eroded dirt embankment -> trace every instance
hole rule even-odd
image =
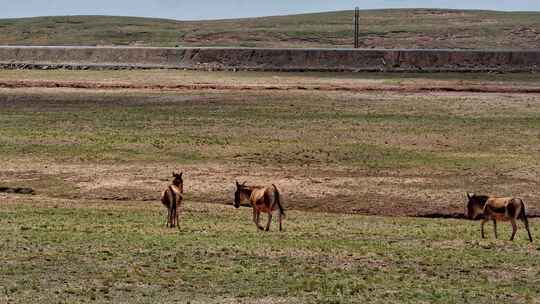
[[[168,90],[172,91],[191,90],[212,90],[235,91],[260,90],[287,91],[297,90],[312,91],[332,91],[355,92],[378,91],[401,92],[454,92],[487,93],[508,93],[535,94],[540,93],[540,86],[523,86],[491,84],[463,84],[441,85],[436,83],[414,84],[390,85],[379,84],[373,85],[366,84],[350,85],[302,85],[280,84],[265,85],[257,84],[232,84],[206,83],[184,84],[147,84],[123,82],[70,81],[38,80],[0,80],[0,88],[59,88],[111,90]]]
[[[289,71],[374,72],[484,72],[488,71],[507,72],[529,72],[540,71],[540,51],[530,50],[428,50],[352,49],[274,49],[252,48],[148,48],[124,47],[16,47],[0,47],[0,68],[11,69],[126,69],[152,68],[213,70]]]

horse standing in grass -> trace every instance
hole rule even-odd
[[[249,201],[253,209],[253,220],[259,230],[264,230],[269,231],[272,218],[273,211],[278,210],[279,230],[282,231],[282,219],[285,215],[283,207],[281,204],[281,196],[279,190],[273,183],[271,187],[255,186],[247,186],[246,183],[240,184],[236,181],[236,189],[234,203],[235,208],[239,208],[241,203],[245,201]],[[261,212],[264,212],[268,214],[268,221],[265,229],[259,225]]]
[[[481,234],[482,238],[485,238],[484,231],[484,225],[487,221],[492,220],[494,225],[494,230],[495,238],[497,238],[497,220],[504,221],[510,221],[513,229],[510,240],[513,241],[518,228],[516,223],[517,219],[522,220],[527,231],[530,242],[533,241],[530,231],[525,205],[522,199],[511,197],[496,197],[492,196],[478,195],[467,193],[468,202],[467,205],[467,214],[470,219],[477,219],[482,213],[484,217],[481,223]]]
[[[183,172],[178,174],[174,172],[172,174],[174,179],[167,189],[162,192],[161,199],[162,204],[166,207],[168,211],[167,222],[167,226],[171,228],[177,227],[179,228],[178,222],[179,216],[179,210],[183,197],[183,180],[182,178]]]

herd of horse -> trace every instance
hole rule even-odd
[[[469,219],[475,220],[481,218],[481,237],[485,239],[484,228],[485,223],[493,220],[495,238],[498,238],[497,229],[497,221],[510,221],[512,228],[512,234],[510,240],[513,241],[518,230],[517,221],[522,221],[528,234],[529,241],[533,242],[528,220],[525,203],[522,199],[514,197],[501,197],[482,195],[467,192],[466,195],[468,200],[466,214]],[[282,231],[282,221],[285,215],[280,192],[274,183],[270,186],[248,186],[245,182],[241,184],[236,181],[236,189],[234,197],[234,207],[239,208],[242,203],[248,201],[252,207],[253,213],[253,221],[259,230],[269,231],[272,219],[273,212],[277,210],[278,214],[279,230]],[[183,198],[184,191],[182,173],[172,172],[173,179],[170,185],[162,192],[161,199],[162,204],[167,208],[167,226],[171,228],[179,227],[179,211]],[[268,217],[266,228],[260,225],[260,213],[267,213]]]

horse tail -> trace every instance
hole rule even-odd
[[[171,225],[173,221],[173,217],[174,217],[176,213],[177,203],[176,193],[172,187],[172,184],[168,189],[169,195],[169,199],[170,203],[169,208],[169,215],[170,219],[169,220],[171,223]]]
[[[279,209],[280,214],[284,217],[285,216],[285,212],[283,206],[281,204],[281,196],[279,191],[275,184],[272,184],[275,190],[275,199]]]
[[[521,208],[520,213],[518,217],[518,218],[523,220],[524,221],[528,221],[526,213],[526,209],[525,202],[521,199],[520,198],[520,202]]]
[[[174,191],[170,185],[168,189],[167,187],[167,193],[166,193],[168,200],[169,198],[169,203],[167,207],[168,208],[172,208],[173,205],[176,200],[176,196],[174,192]]]
[[[525,203],[524,201],[520,199],[521,203],[521,210],[519,216],[519,217],[523,222],[527,231],[529,239],[532,244],[533,240],[530,230],[529,225],[529,224],[526,212],[526,208]]]

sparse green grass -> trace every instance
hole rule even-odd
[[[261,47],[351,47],[353,39],[352,10],[324,13],[214,21],[192,21],[186,22],[170,20],[127,17],[85,16],[68,16],[10,19],[0,20],[0,44],[47,45],[131,45],[162,46],[238,46]],[[363,47],[406,48],[516,48],[533,49],[539,47],[537,36],[540,29],[539,12],[513,12],[412,9],[397,9],[395,10],[371,10],[361,11],[361,43]]]
[[[535,97],[525,98],[512,98],[510,103],[498,103],[486,96],[465,98],[445,96],[425,97],[418,94],[402,95],[387,95],[381,100],[377,93],[364,94],[281,92],[252,92],[248,95],[236,92],[204,93],[192,92],[170,93],[67,91],[61,94],[44,92],[23,94],[7,90],[0,92],[0,152],[7,156],[21,155],[65,161],[110,161],[153,161],[158,153],[160,160],[184,163],[203,162],[231,163],[246,161],[261,164],[313,164],[357,166],[380,169],[421,167],[450,170],[466,168],[482,169],[491,167],[496,163],[501,168],[514,168],[525,162],[537,167],[540,159],[527,151],[540,145],[540,105]]]
[[[42,303],[93,302],[169,303],[178,301],[196,303],[249,302],[265,298],[268,302],[327,303],[385,303],[392,302],[407,303],[423,301],[433,303],[491,303],[498,301],[528,304],[539,296],[539,247],[529,246],[521,229],[516,242],[479,240],[478,223],[468,221],[370,217],[290,212],[285,223],[285,231],[265,233],[255,231],[248,209],[235,210],[231,207],[189,203],[182,219],[182,228],[179,232],[163,228],[163,210],[156,204],[145,205],[138,203],[117,204],[86,202],[74,203],[63,201],[28,202],[22,199],[17,203],[0,204],[0,301],[12,303],[24,303],[37,300]],[[508,225],[500,225],[500,235],[506,237],[510,233]]]

